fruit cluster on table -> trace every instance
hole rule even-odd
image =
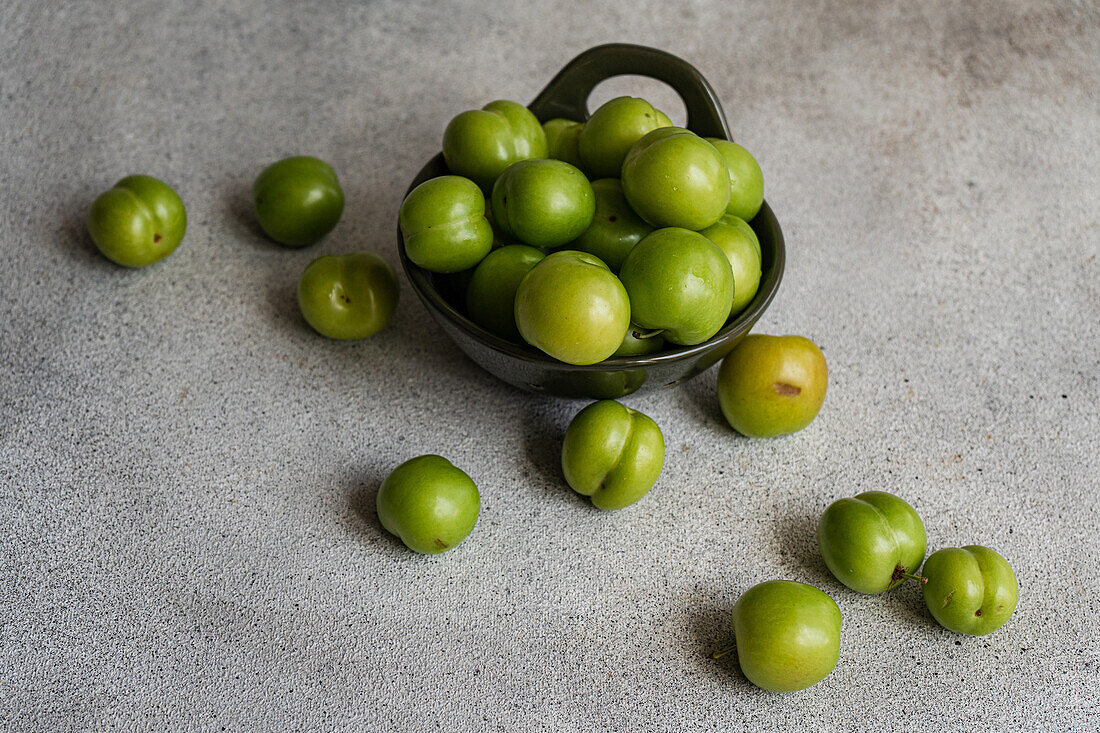
[[[986,635],[1002,627],[1012,615],[1018,599],[1018,584],[1012,568],[1002,556],[987,547],[974,545],[940,549],[926,559],[927,539],[924,524],[912,506],[897,496],[880,490],[838,500],[827,507],[820,519],[817,532],[818,547],[829,570],[839,582],[854,591],[869,594],[884,594],[910,579],[921,583],[925,606],[936,621],[948,630],[971,635]],[[830,596],[814,586],[788,579],[762,582],[746,591],[736,602],[732,616],[735,645],[741,670],[750,681],[765,689],[782,692],[800,690],[818,683],[832,672],[839,660],[842,617],[839,607]],[[722,657],[729,649],[717,651],[713,656]]]
[[[741,146],[681,129],[645,100],[622,96],[599,107],[587,121],[553,119],[542,124],[518,102],[497,101],[454,117],[443,135],[443,153],[451,174],[428,180],[409,193],[398,214],[406,253],[417,266],[455,279],[465,292],[466,315],[477,325],[502,339],[527,343],[569,364],[594,364],[610,357],[653,353],[667,346],[704,343],[751,302],[761,279],[762,256],[751,222],[763,203],[763,178],[756,160]],[[844,585],[860,593],[885,593],[908,579],[921,581],[927,609],[942,626],[961,633],[984,635],[1003,626],[1015,609],[1019,589],[1012,569],[998,553],[981,546],[942,549],[927,557],[924,525],[910,504],[886,492],[869,492],[830,504],[818,523],[818,547],[830,571]],[[749,588],[733,607],[733,627],[739,663],[749,681],[769,690],[792,691],[816,684],[834,669],[840,656],[841,611],[822,590],[798,581],[773,580]],[[801,431],[817,416],[825,397],[829,374],[822,351],[803,336],[748,335],[724,358],[718,374],[718,403],[730,426],[747,437],[769,437]],[[566,431],[560,455],[565,483],[603,510],[619,510],[640,501],[658,481],[665,459],[664,435],[652,418],[612,400],[600,400],[579,410]],[[393,470],[379,488],[375,505],[382,526],[415,552],[434,555],[453,549],[473,531],[480,513],[480,492],[468,474],[439,455],[411,458]],[[334,339],[364,339],[384,328],[395,311],[400,289],[393,267],[376,253],[362,251],[316,258],[302,273],[297,290],[300,312],[315,331]],[[90,236],[104,256],[126,267],[143,267],[169,256],[184,238],[187,216],[179,195],[157,178],[129,175],[96,199],[87,217]],[[295,155],[264,168],[252,186],[256,217],[268,237],[291,248],[312,245],[334,229],[344,209],[344,194],[332,166],[316,158]]]
[[[667,345],[691,346],[708,340],[752,301],[761,279],[762,257],[759,240],[749,223],[763,203],[763,175],[750,152],[727,140],[704,138],[672,124],[665,114],[643,99],[621,96],[600,106],[586,122],[554,118],[542,124],[524,105],[501,99],[454,117],[443,134],[443,155],[450,174],[425,181],[408,194],[398,218],[408,260],[426,270],[453,278],[465,295],[466,314],[473,322],[501,338],[530,345],[563,362],[582,365],[598,363],[610,357],[655,353]]]

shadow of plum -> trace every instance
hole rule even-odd
[[[734,683],[747,690],[754,688],[741,670],[734,645],[734,636],[731,622],[732,604],[709,598],[706,589],[699,588],[693,596],[708,599],[693,607],[686,615],[685,621],[689,638],[693,641],[691,658],[697,671],[710,676],[724,684]],[[712,655],[726,649],[730,650],[715,660]]]
[[[348,529],[355,534],[363,534],[366,540],[388,542],[390,547],[404,549],[404,545],[399,538],[385,530],[378,517],[376,506],[378,492],[386,474],[380,469],[367,470],[351,483],[348,492],[348,506],[350,510],[348,517]],[[385,539],[377,540],[373,537],[366,537],[366,535],[379,535]]]

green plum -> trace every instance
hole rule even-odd
[[[566,162],[583,171],[584,167],[579,154],[579,137],[584,127],[584,123],[560,118],[556,118],[543,123],[543,128],[546,134],[548,143],[548,157]]]
[[[655,130],[639,140],[631,147],[624,160],[621,173],[623,191],[632,208],[645,220],[656,227],[681,227],[693,230],[701,230],[715,223],[726,210],[730,197],[729,174],[722,156],[712,144],[683,128],[668,127]]]
[[[842,615],[835,601],[821,590],[805,583],[786,580],[772,580],[753,586],[738,599],[733,610],[733,622],[738,661],[746,677],[757,686],[774,692],[790,692],[804,689],[821,681],[833,671],[839,660]]]
[[[503,338],[515,341],[522,340],[515,322],[514,307],[516,292],[523,278],[545,255],[541,250],[525,245],[508,245],[493,251],[482,260],[473,272],[466,290],[466,300],[468,315],[473,321],[487,330]]]
[[[828,382],[828,371],[826,361],[820,349],[810,340],[800,336],[777,336],[749,334],[723,360],[718,377],[718,393],[721,409],[730,426],[747,437],[770,437],[797,432],[807,426],[817,415],[824,401]]]
[[[599,179],[591,183],[595,196],[595,212],[591,224],[570,246],[574,249],[591,253],[604,261],[613,272],[618,272],[627,254],[644,236],[653,231],[653,227],[639,217],[629,205],[623,193],[619,179]]]
[[[494,222],[492,215],[491,201],[489,196],[485,196],[485,212],[484,216],[491,226],[493,234],[492,248],[502,247],[512,243],[510,240],[511,238],[503,234]]]
[[[267,166],[254,181],[253,198],[257,217],[262,230],[273,240],[286,246],[302,247],[314,244],[334,229],[341,217],[345,203],[344,194],[334,171],[326,162],[310,156],[293,156]]]
[[[468,110],[454,117],[446,127],[443,138],[443,154],[449,170],[453,173],[471,179],[484,190],[489,191],[498,176],[510,165],[520,160],[546,158],[549,153],[546,134],[538,119],[524,106],[516,102],[505,100],[496,100],[486,105],[480,110]]]
[[[743,233],[743,234],[750,242],[755,251],[758,258],[762,258],[762,251],[758,236],[749,223],[743,219],[730,214],[726,214],[719,220],[730,224]]]
[[[475,267],[491,250],[494,236],[493,229],[485,215],[485,198],[478,186],[467,178],[451,175],[426,180],[410,192],[400,208],[399,223],[408,257],[415,264],[429,271],[441,273],[453,273]]]
[[[623,162],[632,145],[652,130],[672,125],[671,121],[665,114],[643,99],[624,96],[610,100],[602,105],[590,116],[579,136],[579,153],[585,169],[593,178],[614,178],[619,177]]]
[[[762,172],[755,158],[743,147],[733,142],[716,138],[705,138],[721,153],[729,172],[731,194],[729,203],[726,209],[727,213],[748,221],[755,217],[762,205],[764,194],[764,185]]]
[[[924,558],[927,544],[924,525],[914,508],[895,495],[879,491],[860,493],[853,498],[843,498],[831,504],[822,515],[818,527],[818,545],[826,564],[837,579],[851,589],[862,593],[879,594],[895,587],[918,570]]]
[[[401,539],[403,543],[413,551],[424,554],[438,554],[454,548],[466,538],[475,526],[480,510],[480,495],[475,484],[467,474],[443,457],[436,455],[424,455],[406,461],[393,470],[382,483],[377,495],[376,508],[379,519],[384,528]]]
[[[665,340],[678,345],[691,345],[706,341],[720,329],[728,317],[734,293],[734,282],[730,262],[720,248],[700,234],[681,228],[670,227],[656,230],[639,241],[624,260],[620,273],[621,280],[629,295],[634,323],[645,329],[660,329]]]
[[[94,243],[102,254],[119,265],[134,268],[147,266],[171,254],[181,242],[186,229],[186,212],[183,202],[174,190],[164,182],[147,175],[132,175],[122,179],[95,199],[87,217],[87,228]]]
[[[753,230],[740,218],[726,214],[717,222],[699,232],[719,247],[730,261],[734,280],[734,294],[730,316],[738,315],[752,301],[758,290],[762,272],[761,252],[759,242]]]
[[[597,363],[611,356],[621,344],[630,324],[630,301],[622,284],[601,260],[587,253],[564,249],[548,256],[533,267],[520,283],[515,300],[515,318],[520,333],[524,340],[560,361],[578,365]]]
[[[619,348],[615,351],[614,356],[642,356],[658,352],[664,347],[664,340],[660,334],[642,334],[640,330],[632,325],[628,330]]]
[[[498,178],[493,187],[491,200],[494,223],[504,234],[527,244],[544,249],[549,249],[569,243],[587,229],[591,223],[595,212],[595,196],[592,186],[582,172],[570,164],[558,160],[544,159],[520,161],[508,167]]]
[[[588,405],[575,416],[566,431],[562,451],[562,467],[567,482],[578,493],[590,497],[594,506],[606,510],[620,509],[639,501],[655,484],[662,470],[665,452],[664,436],[652,418],[612,400],[603,400]]]
[[[926,581],[923,586],[923,597],[930,612],[941,625],[952,631],[973,635],[986,635],[998,629],[1008,621],[1017,604],[1019,586],[1012,568],[1002,556],[987,547],[972,545],[959,548],[947,548],[939,550],[927,558],[922,573]]]
[[[304,318],[319,333],[332,339],[349,340],[366,338],[381,330],[390,321],[398,300],[399,286],[395,271],[387,261],[375,253],[362,251],[343,255],[330,255],[317,258],[306,267],[300,279],[297,291],[297,299]]]

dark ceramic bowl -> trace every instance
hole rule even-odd
[[[777,221],[766,201],[750,224],[759,238],[762,255],[762,276],[757,294],[750,304],[708,341],[694,346],[668,348],[658,353],[636,357],[614,357],[597,364],[580,366],[563,363],[530,346],[502,339],[472,322],[464,313],[464,298],[459,277],[435,275],[410,262],[399,230],[398,249],[401,263],[416,294],[432,316],[471,359],[494,376],[524,390],[566,397],[601,399],[675,386],[697,375],[721,360],[750,330],[775,296],[781,279],[785,257],[784,239]],[[649,76],[669,84],[685,101],[688,128],[701,136],[731,139],[725,116],[711,86],[694,67],[676,56],[652,48],[625,44],[608,44],[587,50],[565,66],[529,106],[540,122],[559,117],[577,120],[588,119],[587,99],[595,86],[606,79],[625,74]],[[426,180],[449,173],[441,153],[426,164],[411,183],[409,191]]]

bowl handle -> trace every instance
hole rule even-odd
[[[682,59],[667,52],[645,46],[618,43],[597,46],[582,53],[567,64],[549,83],[528,107],[542,121],[558,117],[585,121],[588,117],[587,100],[593,89],[601,82],[612,77],[626,74],[647,76],[667,83],[682,97],[687,111],[687,127],[701,136],[731,139],[727,122],[715,92],[698,70]]]

